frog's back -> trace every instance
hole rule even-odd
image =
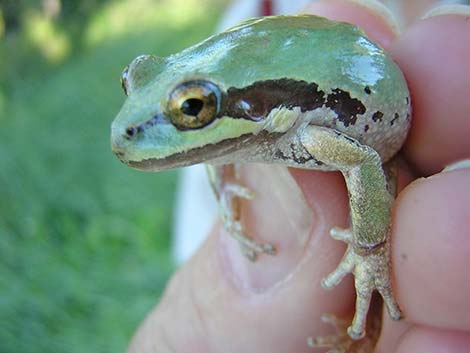
[[[309,81],[314,80],[324,82],[338,79],[337,74],[341,73],[345,58],[349,60],[352,55],[368,55],[373,54],[376,47],[372,48],[361,42],[365,38],[363,32],[359,28],[346,23],[336,22],[320,17],[308,15],[298,16],[278,16],[258,18],[247,20],[228,30],[212,37],[197,46],[185,51],[191,54],[190,60],[194,61],[196,48],[198,60],[204,61],[211,73],[219,73],[230,85],[242,87],[253,81],[281,76]],[[244,70],[244,75],[240,75],[240,70]],[[185,61],[178,57],[178,62]]]
[[[317,99],[323,99],[324,105],[316,110],[316,118],[312,123],[337,129],[376,149],[386,161],[402,146],[409,125],[410,115],[409,94],[405,80],[399,68],[381,48],[367,39],[363,31],[350,24],[332,21],[316,16],[302,15],[300,16],[280,16],[250,19],[179,54],[177,60],[180,65],[188,58],[187,63],[197,75],[208,75],[214,78],[228,89],[232,87],[242,88],[264,81],[286,83],[285,90],[291,90],[295,82],[313,84],[316,88]]]

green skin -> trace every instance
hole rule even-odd
[[[346,273],[354,272],[359,293],[356,306],[356,315],[348,332],[353,339],[364,337],[365,321],[371,293],[375,288],[381,293],[392,317],[398,319],[401,315],[390,289],[388,241],[392,198],[387,189],[387,182],[382,167],[400,148],[404,141],[410,124],[409,92],[403,75],[398,67],[384,51],[365,37],[363,31],[350,24],[336,22],[314,16],[280,16],[248,20],[237,26],[167,58],[142,56],[134,60],[125,71],[123,78],[128,98],[112,125],[112,148],[121,161],[139,169],[155,171],[206,162],[216,165],[252,162],[277,163],[300,168],[330,170],[340,170],[345,177],[350,195],[352,229],[331,231],[334,237],[348,242],[349,248],[338,269],[324,280],[323,285],[329,287],[336,285]],[[173,126],[168,106],[171,92],[182,83],[196,80],[210,81],[220,90],[220,104],[217,117],[203,127],[183,129]],[[238,230],[229,205],[222,206],[226,228],[250,251],[271,253],[273,248],[254,243]],[[213,183],[220,199],[226,191],[215,173]],[[246,190],[241,187],[231,189],[232,197],[246,197]],[[310,97],[319,99],[319,104],[309,104]],[[264,112],[253,117],[253,110]],[[258,104],[269,109],[258,109]]]

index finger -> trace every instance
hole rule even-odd
[[[390,52],[404,73],[410,87],[413,113],[413,120],[411,128],[405,147],[405,153],[411,164],[420,172],[426,175],[432,174],[442,169],[446,165],[456,160],[470,157],[470,99],[467,98],[470,85],[470,10],[466,10],[468,14],[437,16],[417,22],[405,31],[391,46]]]

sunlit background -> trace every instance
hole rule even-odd
[[[177,51],[202,39],[212,32],[226,1],[218,0],[0,0],[0,353],[59,352],[122,352],[138,324],[155,303],[173,268],[169,252],[172,202],[176,179],[176,173],[147,174],[126,168],[112,155],[109,145],[109,126],[124,99],[119,82],[121,69],[138,54],[151,53],[163,56]]]

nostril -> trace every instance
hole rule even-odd
[[[129,139],[131,139],[135,137],[139,131],[139,128],[137,127],[127,127],[125,131],[124,138]]]

